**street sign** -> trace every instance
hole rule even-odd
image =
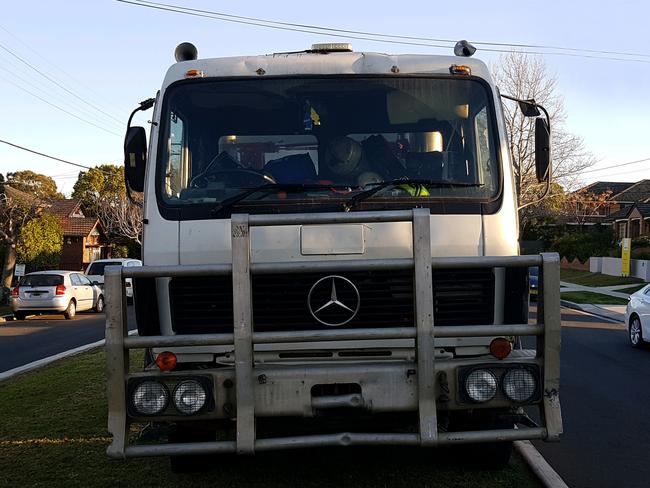
[[[17,277],[21,277],[25,275],[25,264],[16,264],[15,267],[14,275]]]
[[[622,257],[621,262],[622,266],[621,275],[624,276],[630,276],[630,266],[631,244],[631,238],[622,238]]]

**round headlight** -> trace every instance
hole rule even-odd
[[[174,392],[174,405],[179,411],[185,414],[193,414],[199,411],[205,404],[207,399],[205,388],[198,382],[194,380],[187,380],[178,384]]]
[[[534,394],[537,386],[535,376],[528,369],[512,369],[505,374],[503,378],[503,390],[507,397],[513,401],[518,402],[524,402],[530,399]]]
[[[497,391],[497,379],[490,371],[479,369],[471,372],[467,377],[465,381],[465,387],[467,395],[474,401],[479,402],[485,402],[491,400],[495,395]]]
[[[168,406],[169,394],[165,386],[155,381],[144,381],[137,386],[133,392],[132,397],[132,402],[136,411],[145,415],[155,415],[160,413]]]

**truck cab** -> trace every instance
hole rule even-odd
[[[260,451],[325,445],[382,444],[442,445],[475,442],[504,446],[516,439],[558,440],[562,428],[559,412],[559,276],[557,255],[518,256],[517,205],[500,96],[484,63],[468,57],[355,53],[347,45],[329,44],[301,52],[217,59],[198,59],[192,45],[181,45],[155,100],[144,102],[139,109],[154,107],[148,149],[143,128],[129,127],[125,142],[125,165],[130,190],[144,192],[143,267],[107,269],[109,377],[109,429],[115,438],[107,452],[114,457]],[[128,425],[144,422],[171,425],[170,443],[155,445],[129,442]],[[133,278],[139,337],[125,337],[121,280]],[[540,268],[538,323],[528,324],[528,267]],[[142,372],[128,373],[128,350],[146,348],[148,361]],[[522,336],[537,337],[536,350],[522,349]]]

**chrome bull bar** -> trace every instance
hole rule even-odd
[[[265,450],[325,446],[391,444],[431,446],[458,443],[503,441],[525,439],[558,440],[562,430],[559,396],[560,354],[559,258],[555,253],[526,256],[464,257],[431,258],[430,220],[428,208],[406,211],[270,215],[233,215],[231,221],[232,264],[132,267],[107,267],[105,276],[106,308],[106,332],[108,415],[108,429],[114,438],[106,452],[113,458],[229,452],[248,453]],[[257,439],[255,431],[255,382],[253,354],[254,344],[324,341],[361,340],[368,339],[415,339],[417,363],[418,434],[379,433],[373,434],[348,433]],[[129,371],[129,350],[142,348],[211,345],[235,345],[236,440],[158,445],[130,445],[127,409],[127,375]],[[434,335],[440,337],[537,336],[537,358],[543,360],[542,411],[543,427],[460,432],[439,432],[436,413]],[[371,269],[414,269],[415,327],[302,331],[253,332],[251,288],[251,274],[290,273],[305,271],[339,272]],[[137,337],[127,334],[126,297],[122,283],[125,278],[214,276],[232,274],[234,322],[233,334],[211,334]],[[537,324],[434,326],[432,268],[438,268],[514,267],[540,266]],[[318,261],[273,263],[250,263],[250,227],[299,224],[393,222],[412,221],[413,243],[413,258],[374,260]]]

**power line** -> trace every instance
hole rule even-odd
[[[77,85],[96,97],[104,97],[85,83],[78,79],[43,55],[24,41],[18,36],[9,30],[4,26],[0,24],[0,30],[4,31],[7,35],[33,53],[42,60],[77,84]],[[128,113],[131,109],[120,107],[123,111]],[[117,114],[117,111],[112,113]]]
[[[638,173],[647,169],[643,168],[641,169],[633,170],[621,172],[611,173],[603,175],[600,175],[599,178],[606,178],[612,176],[616,176],[629,174]]]
[[[93,168],[93,167],[80,164],[69,161],[53,156],[19,145],[11,142],[0,139],[0,143],[2,143],[24,151],[57,161],[74,166],[86,169],[96,169],[101,172],[107,175],[111,175],[111,174],[98,168]]]
[[[119,2],[137,6],[223,21],[281,30],[309,33],[314,34],[395,44],[400,44],[449,49],[451,46],[430,43],[432,42],[441,42],[455,44],[455,40],[382,34],[369,32],[348,30],[304,24],[297,24],[229,14],[213,11],[197,9],[174,5],[143,0],[115,0]],[[526,44],[516,44],[489,42],[474,42],[475,45],[500,46],[515,48],[536,48],[561,50],[566,52],[523,51],[530,54],[566,56],[610,60],[650,63],[650,60],[594,55],[595,54],[610,54],[626,56],[646,57],[650,58],[650,54],[575,48]],[[483,48],[483,51],[509,53],[513,49]],[[413,40],[426,41],[428,42],[412,42]]]
[[[16,83],[0,75],[0,78],[6,82],[11,84],[17,88],[29,94],[47,104],[77,119],[115,136],[122,137],[121,135],[113,131],[95,123],[77,115],[61,107],[38,95],[30,91]]]
[[[315,25],[284,22],[224,13],[220,12],[184,7],[180,6],[176,7],[172,5],[146,0],[135,0],[139,3],[155,5],[160,6],[173,7],[189,11],[222,16],[232,18],[279,25],[306,28],[335,32],[356,34],[380,37],[386,37],[398,39],[416,40],[438,42],[446,42],[454,44],[458,40],[387,34],[364,31],[349,30]],[[552,49],[565,51],[590,53],[597,54],[606,54],[643,57],[650,58],[650,54],[642,53],[636,53],[579,48],[574,48],[550,45],[526,44],[507,43],[476,41],[472,41],[473,44],[480,45],[511,47],[545,49]]]
[[[1,43],[0,44],[0,48],[39,74],[46,79],[82,102],[100,112],[111,119],[121,124],[123,122],[90,102],[89,102],[66,87],[33,65],[17,54],[12,51]]]
[[[621,167],[636,164],[643,162],[650,161],[650,157],[646,158],[628,162],[616,164],[600,168],[596,168],[587,170],[582,170],[575,172],[567,174],[566,176],[570,176],[578,174],[590,173],[602,171]],[[638,170],[630,171],[633,172],[642,171],[642,169]],[[602,176],[607,176],[606,174]]]
[[[93,119],[100,124],[104,124],[105,122],[93,113],[81,107],[74,105],[67,101],[61,96],[55,93],[53,97],[57,97],[62,104],[74,110],[76,110]],[[40,91],[45,94],[48,98],[53,95],[45,91],[45,89],[39,86],[32,81],[21,76],[9,69],[0,65],[0,69],[10,74],[12,78],[16,78],[23,83],[30,86],[35,89]],[[7,80],[4,76],[0,78]]]

